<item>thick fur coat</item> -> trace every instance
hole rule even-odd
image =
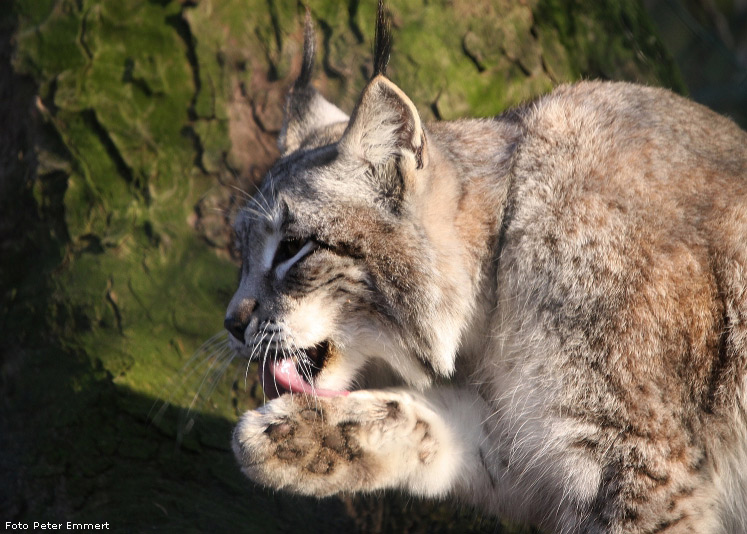
[[[486,511],[562,533],[747,532],[747,135],[729,120],[665,90],[622,83],[585,82],[558,88],[548,96],[492,119],[423,124],[412,101],[383,74],[389,49],[383,14],[379,20],[376,71],[350,118],[310,86],[314,38],[308,23],[304,69],[288,98],[279,159],[235,224],[243,258],[241,283],[227,311],[226,324],[238,353],[258,360],[265,391],[274,400],[242,417],[234,434],[234,451],[245,474],[264,485],[312,495],[394,488],[431,496],[453,495]]]

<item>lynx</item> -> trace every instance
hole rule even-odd
[[[487,512],[561,533],[747,532],[747,134],[729,120],[666,90],[623,83],[586,82],[561,86],[544,97],[490,119],[423,123],[413,102],[385,74],[390,48],[389,22],[380,7],[373,73],[350,117],[322,97],[311,84],[315,37],[308,12],[302,72],[288,95],[279,143],[282,154],[234,224],[243,259],[239,288],[228,306],[225,324],[238,355],[257,360],[268,403],[243,415],[234,432],[233,449],[244,474],[268,487],[316,496],[394,488],[422,496],[453,497]]]

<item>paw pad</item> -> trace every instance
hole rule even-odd
[[[387,418],[391,419],[396,420],[400,418],[402,414],[400,409],[399,402],[395,401],[390,401],[386,403]]]
[[[306,408],[299,413],[300,417],[304,420],[308,422],[321,422],[323,415],[322,411],[320,409],[312,408]]]
[[[312,461],[307,466],[307,470],[315,474],[322,475],[331,473],[334,469],[336,462],[336,456],[328,449],[320,449],[318,453]]]
[[[271,424],[266,428],[265,432],[269,437],[273,441],[277,442],[287,438],[293,433],[293,427],[290,423],[286,422]]]
[[[333,450],[339,454],[343,453],[346,446],[346,440],[340,431],[336,431],[328,434],[323,437],[322,443],[323,447]]]

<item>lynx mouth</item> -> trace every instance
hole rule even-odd
[[[343,390],[330,390],[316,387],[308,380],[306,375],[309,374],[312,380],[318,375],[328,357],[330,348],[329,342],[325,342],[302,350],[307,361],[312,363],[308,367],[309,373],[299,372],[299,366],[303,364],[295,357],[287,357],[269,361],[260,367],[260,381],[266,396],[271,400],[285,393],[291,393],[306,394],[326,397],[343,396],[350,392]]]

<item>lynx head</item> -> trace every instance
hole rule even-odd
[[[443,177],[449,172],[446,164],[433,165],[434,156],[418,112],[408,97],[384,75],[390,48],[387,18],[380,4],[377,31],[374,75],[363,91],[351,117],[324,99],[310,84],[314,54],[314,36],[309,13],[306,18],[303,68],[287,99],[279,143],[282,155],[268,172],[253,199],[236,220],[235,227],[243,262],[239,287],[228,306],[225,324],[236,350],[243,356],[258,359],[265,391],[270,398],[287,391],[339,396],[356,385],[368,366],[380,367],[382,361],[409,383],[422,388],[436,376],[450,374],[467,305],[459,295],[467,280],[458,237],[453,227],[457,188]]]

